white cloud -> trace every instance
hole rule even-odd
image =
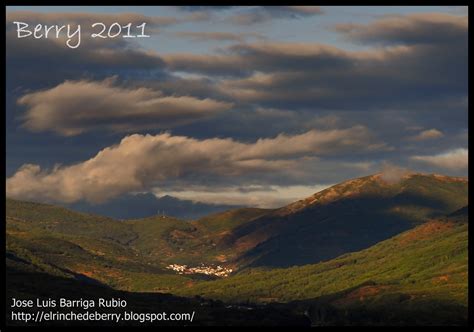
[[[179,191],[157,191],[154,193],[158,196],[168,195],[182,199],[211,204],[238,205],[263,208],[276,208],[281,207],[298,200],[305,198],[330,186],[331,185],[318,185],[308,186],[296,185],[294,186],[272,186],[259,189],[251,188],[247,191],[241,191],[242,188],[235,188],[231,187],[222,189],[218,191],[199,190]]]
[[[468,168],[468,149],[459,148],[435,155],[416,156],[412,156],[411,159],[433,166],[440,168],[451,170],[463,170]]]
[[[110,78],[99,82],[93,81],[67,81],[51,89],[29,93],[17,100],[19,104],[28,107],[23,119],[25,127],[35,132],[50,131],[67,136],[77,135],[87,131],[101,129],[118,132],[127,132],[147,129],[168,128],[188,123],[208,117],[231,108],[233,104],[207,98],[203,99],[187,96],[166,96],[160,91],[142,87],[136,88],[126,88],[114,85],[116,79]]]
[[[357,126],[351,128],[320,131],[312,130],[302,134],[291,136],[281,134],[274,138],[260,139],[253,143],[243,143],[230,139],[214,138],[200,140],[182,136],[173,136],[168,133],[156,135],[142,135],[136,134],[124,137],[119,144],[105,148],[91,159],[69,166],[58,166],[51,170],[43,170],[37,165],[26,164],[11,177],[7,179],[6,188],[7,195],[14,198],[68,202],[72,202],[83,199],[92,202],[102,202],[127,192],[147,190],[174,181],[178,185],[186,187],[196,181],[211,182],[217,177],[232,179],[250,174],[264,176],[271,174],[278,177],[288,177],[299,172],[317,172],[317,169],[298,169],[304,165],[304,161],[335,153],[351,154],[383,149],[385,145],[373,142],[373,138],[365,127]]]
[[[417,135],[410,138],[411,139],[415,141],[421,141],[435,139],[439,138],[444,137],[444,135],[440,130],[436,129],[431,129],[422,131],[418,134]]]
[[[381,178],[385,181],[389,183],[396,183],[400,181],[403,177],[412,173],[411,171],[405,168],[385,162],[383,164],[382,162]]]

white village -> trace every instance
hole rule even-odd
[[[220,277],[228,277],[233,270],[230,268],[223,267],[219,265],[215,267],[202,265],[195,267],[188,267],[187,265],[173,264],[169,264],[166,268],[174,271],[180,274],[202,274],[215,276]]]

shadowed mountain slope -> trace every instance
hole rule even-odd
[[[285,267],[313,263],[333,258],[345,253],[362,249],[407,230],[431,218],[441,216],[467,205],[468,184],[467,179],[433,175],[410,174],[393,183],[385,181],[382,175],[375,175],[347,181],[317,193],[312,196],[276,210],[234,229],[221,243],[221,247],[234,247],[243,254],[239,259],[240,265]]]

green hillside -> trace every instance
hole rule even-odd
[[[224,301],[234,308],[250,306],[255,310],[267,307],[270,315],[287,311],[289,321],[306,313],[314,325],[349,324],[462,324],[466,322],[467,293],[467,237],[468,221],[467,194],[468,184],[467,179],[418,174],[407,176],[396,183],[387,183],[378,175],[347,181],[277,210],[245,208],[218,213],[192,222],[161,216],[123,221],[73,211],[57,206],[6,199],[6,239],[8,283],[12,294],[33,294],[42,290],[34,285],[39,277],[45,290],[54,288],[53,280],[61,284],[111,287],[116,291],[166,293],[209,301]],[[219,265],[234,269],[228,278],[192,272],[180,274],[168,268],[173,264],[211,267]]]
[[[316,306],[333,313],[325,323],[335,322],[330,320],[345,320],[343,312],[363,312],[364,316],[382,317],[388,315],[385,319],[398,323],[419,319],[431,324],[452,322],[465,323],[467,319],[467,281],[468,225],[466,220],[433,220],[362,251],[348,254],[329,261],[317,264],[283,269],[249,269],[226,279],[196,284],[192,287],[176,292],[182,295],[198,295],[230,302],[249,302],[253,303],[270,302],[292,302],[303,310]],[[313,317],[313,324],[324,323]]]
[[[183,285],[191,279],[177,275],[170,271],[165,269],[161,263],[150,260],[146,254],[133,247],[131,243],[142,235],[131,225],[108,218],[75,212],[64,208],[43,204],[17,201],[8,199],[6,203],[7,210],[6,241],[6,253],[39,267],[43,272],[55,275],[72,277],[78,279],[90,278],[119,289],[138,291],[168,291],[173,287]]]
[[[234,229],[263,215],[271,210],[251,208],[241,208],[213,214],[192,222],[188,222],[164,216],[154,216],[148,218],[124,221],[124,225],[129,225],[137,237],[128,244],[152,261],[196,265],[201,263],[216,264],[228,261],[228,256],[232,257],[233,252],[231,248],[221,248],[220,243],[222,239]]]
[[[247,208],[240,208],[218,213],[212,214],[193,222],[196,226],[200,226],[204,227],[209,233],[213,233],[228,232],[237,227],[245,223],[249,222],[270,212],[274,210],[270,209]]]
[[[6,216],[14,220],[19,228],[22,224],[29,230],[36,232],[44,231],[50,234],[84,236],[97,239],[112,239],[117,242],[124,244],[131,240],[137,235],[133,233],[130,227],[124,227],[124,225],[110,218],[77,212],[64,208],[47,204],[19,201],[7,198],[6,203]]]
[[[222,237],[222,232],[227,233],[233,228],[264,213],[264,209],[240,209],[213,215],[192,223],[165,216],[155,216],[142,219],[119,221],[104,217],[81,213],[60,207],[46,204],[19,201],[7,199],[6,203],[7,225],[7,252],[42,268],[42,272],[82,279],[90,278],[118,289],[137,291],[169,292],[174,288],[183,286],[203,278],[203,275],[178,275],[165,267],[172,263],[187,264],[194,266],[203,263],[210,264],[214,263],[218,264],[225,260],[225,252],[217,248],[216,244]]]
[[[182,276],[163,268],[165,264],[158,256],[166,248],[176,249],[172,234],[182,231],[190,232],[196,229],[192,224],[172,218],[164,217],[156,217],[122,222],[92,215],[79,213],[51,205],[17,201],[8,199],[6,223],[7,229],[6,264],[7,298],[57,298],[67,296],[73,298],[95,298],[99,297],[128,299],[128,310],[141,313],[152,312],[196,312],[193,325],[309,325],[308,319],[302,315],[287,309],[273,306],[229,307],[222,302],[210,300],[181,298],[167,294],[176,289],[182,288],[203,278],[198,276]],[[192,325],[188,322],[159,322],[160,325]],[[127,322],[127,325],[145,325],[137,322]],[[53,322],[52,325],[61,325],[69,323]],[[8,324],[21,325],[21,322],[15,321]],[[152,257],[156,251],[157,257]]]

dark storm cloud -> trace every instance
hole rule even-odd
[[[230,12],[229,16],[225,16],[229,21],[239,25],[248,25],[260,23],[275,19],[298,19],[322,14],[323,12],[321,8],[317,6],[253,6],[249,7],[239,6],[180,6],[179,9],[184,11],[188,11],[194,13],[201,13],[209,15],[215,14],[224,15]]]
[[[221,49],[219,53],[210,55],[184,53],[167,55],[163,58],[170,69],[223,78],[220,83],[222,91],[240,102],[251,103],[267,107],[294,108],[357,109],[380,109],[397,107],[430,108],[436,104],[463,100],[467,95],[467,18],[445,14],[432,15],[412,15],[394,18],[388,17],[367,25],[338,26],[338,30],[353,39],[386,41],[389,46],[372,48],[362,51],[348,51],[328,45],[272,42],[268,43],[240,43]]]
[[[133,13],[111,14],[73,13],[40,13],[25,11],[7,12],[6,23],[6,53],[7,83],[14,87],[20,86],[25,89],[56,85],[67,79],[88,78],[94,77],[101,78],[117,74],[133,77],[151,75],[155,77],[163,77],[167,75],[164,70],[164,63],[156,52],[143,49],[133,39],[116,38],[112,39],[86,38],[85,34],[90,34],[90,25],[97,21],[109,24],[114,22],[139,24],[144,22],[148,23],[148,28],[155,33],[159,28],[177,23],[176,18],[168,17],[150,17]],[[82,35],[80,47],[74,49],[66,46],[64,36],[58,39],[54,38],[43,39],[25,38],[17,38],[16,26],[13,21],[21,21],[29,24],[29,29],[36,24],[53,25],[70,24],[74,26],[81,23]]]
[[[192,12],[199,11],[220,11],[230,9],[234,7],[235,6],[178,6],[177,8],[184,11],[188,11]]]
[[[401,46],[357,52],[350,52],[323,45],[268,43],[266,44],[241,44],[226,49],[226,54],[214,55],[197,55],[185,54],[165,55],[164,59],[169,67],[178,70],[223,77],[220,86],[222,92],[241,102],[276,108],[297,108],[356,109],[399,107],[410,105],[425,107],[437,101],[442,103],[447,99],[463,99],[467,94],[467,53],[460,49],[452,49],[450,45],[424,46],[426,45]]]
[[[255,33],[242,33],[220,32],[205,32],[185,31],[180,32],[176,32],[175,35],[181,37],[195,41],[224,41],[243,42],[247,39],[253,38],[260,39],[265,39],[262,35]]]
[[[335,30],[344,34],[352,40],[368,43],[393,44],[413,44],[466,43],[468,35],[468,16],[462,16],[432,13],[424,13],[402,16],[389,16],[375,21],[369,24],[339,24],[335,26]]]
[[[219,50],[218,54],[210,55],[186,53],[170,54],[162,56],[168,67],[174,70],[186,71],[205,75],[226,76],[232,75],[239,76],[251,76],[254,72],[275,73],[295,73],[308,71],[308,75],[315,74],[314,70],[324,74],[349,69],[360,63],[369,62],[383,62],[408,52],[411,50],[403,47],[387,49],[380,49],[363,52],[350,52],[328,45],[303,43],[266,42],[268,43],[240,43]]]
[[[310,16],[318,15],[323,13],[320,7],[314,6],[261,6],[259,7],[247,8],[236,14],[229,19],[236,24],[245,25],[261,23],[267,21],[274,19],[279,19],[283,18],[288,19],[298,19]]]
[[[105,42],[97,40],[90,40],[78,49],[71,49],[65,46],[63,42],[51,39],[47,40],[34,40],[18,39],[13,32],[8,32],[6,39],[7,46],[6,53],[6,58],[10,72],[17,72],[26,67],[30,68],[35,67],[39,70],[59,71],[60,70],[68,71],[99,70],[104,71],[116,69],[118,70],[133,69],[158,69],[163,66],[163,62],[157,54],[140,48],[121,39]],[[42,67],[41,65],[48,66],[47,68]]]
[[[285,71],[283,72],[320,70],[329,71],[349,66],[352,61],[349,53],[331,46],[315,44],[273,43],[239,43],[220,50],[218,54],[208,55],[184,53],[164,55],[163,58],[170,69],[215,76],[249,76],[255,72],[267,72],[271,73]]]
[[[146,16],[141,14],[133,13],[101,14],[89,13],[85,12],[79,13],[64,12],[46,13],[41,13],[29,11],[13,11],[6,14],[7,31],[16,27],[13,23],[15,21],[19,21],[27,23],[31,25],[42,24],[54,25],[69,24],[80,24],[85,31],[90,33],[92,30],[91,25],[97,22],[101,22],[107,25],[117,22],[121,24],[125,24],[132,23],[132,25],[147,23],[148,27],[157,31],[158,28],[172,25],[179,22],[178,18],[172,17]]]

